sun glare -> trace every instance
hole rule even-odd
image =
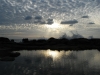
[[[47,28],[51,28],[55,29],[60,27],[61,26],[57,23],[53,23],[52,25],[47,25],[46,24]]]
[[[58,51],[54,51],[48,50],[47,53],[48,56],[52,56],[52,58],[54,58],[58,57],[59,53]]]
[[[58,53],[54,51],[50,51],[47,53],[53,57],[55,57],[59,54]]]
[[[69,56],[71,53],[71,51],[65,51],[67,52],[63,51],[60,51],[60,52],[56,50],[53,51],[49,49],[45,52],[43,52],[46,57],[50,57],[54,60],[52,61],[55,61],[62,58],[63,55]]]

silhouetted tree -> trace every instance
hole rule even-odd
[[[93,39],[90,39],[91,44],[94,45],[100,45],[100,39],[95,39],[97,38]]]
[[[40,45],[41,45],[41,46],[46,44],[47,41],[44,39],[40,39],[36,41],[38,42],[35,44]]]
[[[25,39],[22,39],[23,44],[24,43],[28,43],[29,42],[28,38],[23,38]]]
[[[52,37],[47,40],[48,44],[53,45],[57,45],[59,41],[59,40],[53,37]]]
[[[7,43],[11,41],[7,38],[5,37],[0,37],[0,42],[3,43]]]
[[[69,41],[69,40],[65,38],[61,38],[60,40],[59,38],[59,43],[62,44],[66,44],[67,45]]]
[[[11,39],[11,42],[14,43],[15,42],[14,39]]]
[[[55,38],[53,37],[52,37],[47,40],[53,41],[51,40],[55,40]]]

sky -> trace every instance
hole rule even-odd
[[[30,39],[35,38],[46,38],[53,37],[58,38],[65,34],[68,36],[73,36],[73,34],[80,35],[86,38],[87,38],[90,36],[94,37],[95,38],[100,38],[100,17],[100,0],[0,0],[0,37],[6,37],[15,39],[30,38]]]

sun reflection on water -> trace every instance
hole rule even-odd
[[[45,52],[47,53],[43,53],[47,56],[45,57],[52,57],[53,61],[57,60],[62,58],[65,53],[67,57],[69,54],[70,56],[71,51],[66,52],[62,51],[60,51],[60,52],[56,50],[53,51],[49,49]]]
[[[49,56],[53,56],[51,57],[55,58],[59,56],[59,52],[58,51],[54,51],[48,50],[47,52]]]

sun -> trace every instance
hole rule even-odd
[[[46,25],[48,29],[49,28],[55,29],[60,27],[61,26],[57,23],[54,23],[50,25]]]

